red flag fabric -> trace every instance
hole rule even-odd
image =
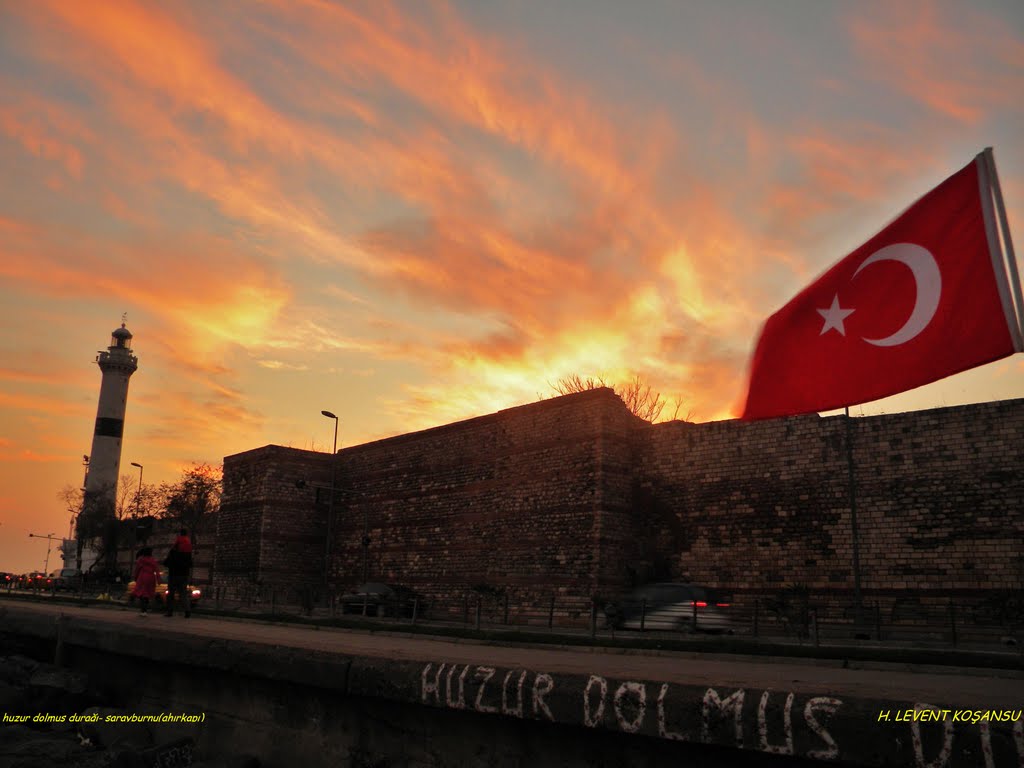
[[[752,360],[748,395],[743,419],[756,419],[828,410],[879,399],[1012,354],[1020,342],[1002,260],[988,239],[995,234],[984,155],[933,189],[874,237],[840,261],[766,321]]]

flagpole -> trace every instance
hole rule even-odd
[[[855,474],[853,452],[853,434],[848,405],[845,409],[846,444],[849,488],[850,518],[851,524],[854,590],[855,610],[855,637],[863,625],[859,544],[857,517]]]
[[[1016,304],[1018,329],[1024,338],[1024,297],[1022,293],[1021,285],[1004,202],[998,177],[995,167],[993,149],[987,146],[983,153],[984,159],[996,205],[1002,237],[1005,244],[1005,262],[1008,267],[1010,280]]]

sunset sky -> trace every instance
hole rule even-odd
[[[69,520],[56,492],[82,481],[81,456],[90,452],[101,373],[93,362],[126,312],[140,366],[130,385],[121,474],[143,463],[146,483],[175,480],[183,468],[270,443],[330,450],[333,425],[319,411],[339,414],[341,446],[437,425],[548,397],[554,380],[574,372],[619,381],[637,372],[699,422],[735,417],[742,405],[748,359],[762,322],[802,287],[987,146],[993,146],[1018,250],[1024,247],[1024,10],[1021,0],[932,3],[698,0],[568,0],[428,2],[22,2],[0,2],[0,570],[41,569],[47,544],[27,534],[68,533]],[[853,412],[869,414],[1024,396],[1024,355],[1016,356]]]

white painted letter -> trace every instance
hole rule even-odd
[[[532,696],[534,717],[538,717],[541,710],[552,723],[555,720],[543,697],[553,689],[554,685],[553,679],[550,675],[543,673],[538,673],[535,677]]]
[[[792,692],[788,694],[785,703],[783,717],[785,745],[770,745],[768,739],[768,732],[766,712],[770,691],[765,691],[762,695],[758,709],[758,727],[760,750],[768,753],[794,755],[794,745],[791,712],[795,696]]]
[[[451,683],[453,674],[457,666],[453,664],[450,669],[446,681],[446,700],[449,707],[457,709],[465,709],[465,689],[464,684],[466,675],[469,668],[468,664],[458,678],[458,695],[457,699],[453,700]]]
[[[498,707],[487,706],[482,703],[485,687],[495,672],[495,668],[483,667],[477,667],[475,675],[477,679],[482,679],[475,701],[475,707],[476,711],[484,713],[497,713]]]
[[[513,709],[508,707],[507,696],[507,688],[508,682],[514,671],[510,669],[504,679],[502,690],[502,713],[522,718],[523,714],[523,685],[528,671],[523,670],[518,681],[517,694],[517,706]]]
[[[921,703],[915,703],[915,716],[911,723],[911,735],[917,768],[945,768],[949,763],[952,751],[953,731],[954,727],[952,721],[943,721],[943,745],[935,760],[930,762],[925,761],[921,736],[920,719],[916,714],[922,712],[933,712],[942,710],[929,704]]]
[[[442,663],[439,668],[432,684],[428,682],[428,674],[433,665],[428,662],[422,673],[422,699],[423,703],[427,703],[429,694],[433,693],[438,705],[442,704],[439,687],[441,675],[446,665]]]
[[[589,727],[596,727],[601,721],[603,717],[608,688],[607,681],[602,677],[591,675],[584,691],[584,724]],[[590,694],[591,688],[596,684],[600,686],[600,697],[596,713],[592,717],[590,706]]]
[[[702,704],[702,719],[701,738],[704,743],[709,742],[710,734],[709,716],[712,703],[716,706],[720,712],[724,712],[729,706],[733,707],[736,747],[743,749],[742,712],[745,694],[745,690],[741,689],[734,692],[725,699],[721,699],[713,688],[708,688],[705,693]]]
[[[644,684],[635,682],[624,682],[618,687],[613,700],[614,710],[618,724],[621,730],[630,733],[637,733],[642,726],[646,711],[646,688]],[[632,721],[626,721],[622,711],[622,698],[631,693],[637,698],[637,713]]]
[[[665,707],[665,699],[669,688],[669,684],[662,684],[658,698],[657,707],[658,733],[659,737],[671,740],[687,741],[684,735],[677,733],[668,731],[666,726]]]
[[[809,700],[804,709],[804,718],[811,730],[823,740],[828,748],[824,750],[809,750],[805,756],[815,759],[828,760],[835,759],[840,752],[833,738],[817,720],[814,711],[819,710],[831,715],[842,705],[842,700],[826,697],[817,697]]]

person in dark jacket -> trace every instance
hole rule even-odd
[[[189,593],[188,582],[192,564],[192,549],[186,530],[182,529],[174,544],[171,548],[165,561],[168,571],[168,587],[166,599],[166,616],[173,616],[174,600],[176,594],[180,597],[186,618],[190,617],[191,597]]]

